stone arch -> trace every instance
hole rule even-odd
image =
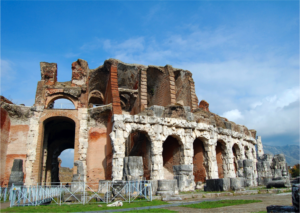
[[[94,104],[99,105],[100,105],[104,104],[105,100],[104,102],[104,97],[102,93],[98,90],[94,90],[89,93],[88,101],[88,105],[90,108],[93,107]]]
[[[183,147],[183,143],[180,137],[181,136],[175,135],[177,134],[172,134],[167,137],[164,141],[162,145],[163,146],[162,148],[163,166],[164,178],[167,179],[173,179],[174,174],[173,171],[173,166],[178,165],[184,164],[183,159],[183,152],[184,148]]]
[[[241,150],[238,144],[236,143],[234,143],[232,147],[233,159],[234,157],[233,161],[234,167],[234,172],[236,173],[238,169],[238,160],[241,160]]]
[[[152,170],[151,153],[151,140],[147,132],[146,131],[138,130],[132,130],[129,135],[125,143],[125,157],[132,156],[141,156],[143,159],[144,177],[147,181],[151,179]]]
[[[226,144],[223,140],[218,140],[216,146],[216,158],[218,170],[218,174],[219,178],[222,178],[226,177],[227,172],[227,168],[226,161],[228,157],[228,152]]]
[[[46,176],[42,176],[46,170],[44,170],[45,167],[44,160],[46,157],[44,153],[45,123],[46,123],[52,119],[55,119],[59,118],[68,119],[75,123],[74,149],[74,162],[81,159],[79,159],[79,133],[80,123],[77,117],[77,110],[44,110],[45,115],[41,117],[38,123],[39,123],[38,138],[36,149],[35,151],[36,155],[35,159],[33,161],[27,157],[27,161],[26,165],[30,166],[30,162],[32,162],[32,167],[33,169],[30,177],[28,174],[28,179],[32,179],[33,183],[41,183],[42,181],[46,181],[46,180],[42,178]],[[75,166],[72,173],[76,173],[76,167]],[[27,182],[31,182],[26,178]]]
[[[55,95],[48,96],[46,99],[45,104],[45,108],[48,108],[50,104],[54,102],[55,100],[60,99],[65,99],[70,100],[74,105],[76,110],[78,107],[78,99],[75,98],[70,95],[66,94],[53,94]]]
[[[207,160],[207,153],[205,149],[206,141],[208,139],[201,137],[199,137],[195,139],[193,143],[193,173],[195,182],[202,181],[200,182],[205,182],[205,181],[207,177],[207,171],[209,171]]]

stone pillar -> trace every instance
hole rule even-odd
[[[179,191],[191,191],[195,189],[195,185],[193,171],[193,166],[191,165],[175,165],[177,166],[173,166],[174,175],[174,179],[178,180],[177,181],[177,184]]]
[[[36,159],[37,153],[37,151],[43,151],[42,148],[43,144],[42,146],[43,141],[39,143],[38,144],[39,129],[39,125],[43,125],[39,123],[39,119],[44,108],[43,106],[36,106],[36,110],[34,113],[34,117],[33,115],[30,119],[30,124],[27,138],[26,143],[27,153],[27,157],[25,163],[25,172],[26,176],[25,181],[25,185],[32,185],[37,183],[41,180],[40,179],[41,164],[40,159]]]
[[[41,78],[43,80],[44,80],[45,85],[54,85],[56,83],[57,79],[57,64],[55,63],[40,62]]]
[[[82,161],[83,165],[84,179],[85,182],[86,180],[86,172],[87,168],[86,163],[86,158],[88,146],[88,127],[87,122],[88,114],[87,108],[79,108],[78,111],[78,117],[80,121],[79,138],[79,145],[77,148],[75,145],[74,150],[75,154],[74,155],[74,163],[78,160]]]
[[[224,177],[228,177],[232,178],[236,177],[236,175],[234,169],[234,156],[232,150],[232,148],[231,148],[226,145],[226,155],[223,160],[223,168],[225,165],[226,169],[225,171],[224,169]]]
[[[190,129],[185,129],[185,143],[183,145],[184,149],[183,152],[184,156],[183,157],[183,161],[182,163],[186,165],[192,165],[193,167],[193,158],[194,154],[193,145],[194,139],[191,134],[192,134],[192,130]]]
[[[263,147],[262,143],[261,136],[258,136],[257,139],[257,144],[258,154],[257,152],[258,156],[262,156],[264,154]]]
[[[204,144],[204,147],[207,154],[206,157],[207,158],[205,162],[205,166],[207,171],[206,170],[207,175],[207,179],[215,179],[219,178],[218,175],[218,169],[216,157],[216,144]]]
[[[163,145],[162,141],[152,141],[151,146],[151,155],[152,169],[151,180],[157,180],[164,179],[163,164],[163,159],[162,155]]]
[[[198,99],[195,92],[195,86],[192,76],[190,76],[189,79],[191,91],[191,107],[192,111],[193,111],[198,108]]]
[[[146,107],[147,109],[147,69],[143,69],[141,70],[140,85],[140,91],[139,95],[140,105],[140,109],[138,110],[143,111]]]
[[[136,180],[143,180],[144,171],[143,168],[143,157],[139,156],[130,156],[124,158],[123,178],[123,180],[129,181]]]
[[[88,64],[85,60],[79,59],[77,61],[72,63],[72,85],[75,86],[85,86],[86,84],[88,73],[89,67],[88,69]]]

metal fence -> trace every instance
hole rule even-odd
[[[10,192],[10,190],[6,187],[0,187],[0,201],[1,201],[5,202],[9,200]]]
[[[116,201],[128,202],[147,201],[152,201],[152,187],[150,181],[101,181],[97,183],[75,182],[71,183],[54,183],[50,186],[43,186],[39,185],[31,186],[13,186],[10,188],[1,188],[1,198],[3,201],[10,200],[10,207],[17,206],[26,206],[33,205],[50,204],[50,203],[59,205],[68,204],[76,204],[99,203],[108,203]]]

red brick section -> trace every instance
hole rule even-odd
[[[24,177],[23,181],[24,181],[26,176],[25,169],[26,154],[10,154],[6,156],[6,164],[4,176],[4,180],[2,184],[1,182],[1,186],[4,187],[8,185],[9,179],[11,172],[11,171],[13,164],[14,159],[22,159],[23,161],[23,167]]]
[[[163,165],[167,170],[173,174],[173,166],[176,165],[180,165],[180,145],[178,141],[178,140],[171,136],[169,136],[163,144],[163,154],[162,152],[163,158]]]
[[[168,65],[166,66],[169,74],[170,88],[170,103],[171,105],[175,105],[176,103],[176,91],[175,82],[175,78],[173,70],[174,69],[170,66]]]
[[[205,182],[206,178],[206,172],[205,168],[203,164],[204,160],[204,148],[203,143],[200,139],[196,139],[193,145],[194,149],[193,166],[194,164],[193,173],[195,178],[195,182],[199,181],[204,182]]]
[[[223,164],[222,151],[222,144],[219,142],[217,142],[216,151],[216,161],[217,159],[218,172],[219,178],[224,178]]]
[[[2,108],[0,108],[1,129],[0,142],[0,154],[1,158],[0,165],[0,183],[1,187],[3,185],[4,177],[6,162],[6,156],[8,145],[9,136],[10,126],[10,119],[8,115],[7,111]],[[1,98],[3,97],[2,95]]]
[[[198,105],[198,99],[195,92],[195,86],[194,81],[191,75],[189,78],[189,79],[191,90],[191,96],[192,104],[191,109],[192,111],[196,109],[198,107],[197,103]]]
[[[43,81],[44,79],[45,81],[45,85],[54,85],[56,83],[57,79],[57,64],[55,63],[40,62],[41,76]]]
[[[111,65],[110,70],[110,78],[108,83],[110,83],[111,95],[111,99],[113,107],[113,114],[122,114],[122,109],[120,103],[120,97],[118,89],[118,81],[117,70],[117,66],[115,65]]]
[[[77,110],[49,110],[45,109],[39,121],[39,127],[38,140],[36,150],[36,160],[34,161],[33,166],[31,177],[34,183],[39,183],[41,182],[42,160],[43,154],[44,133],[44,124],[43,124],[48,118],[55,117],[67,117],[71,119],[75,122],[75,132],[74,153],[74,162],[79,159],[79,152],[78,154],[79,146],[79,135],[80,123],[77,116],[78,112]],[[74,174],[76,171],[76,167],[75,166],[73,170]]]
[[[39,81],[38,82],[36,91],[35,104],[33,105],[38,106],[44,106],[45,102],[44,95],[45,91],[44,91],[43,87],[45,83],[45,81],[43,80]]]
[[[139,99],[141,103],[140,104],[140,111],[143,111],[146,107],[147,109],[147,71],[146,69],[142,69],[141,71],[140,82],[140,91],[139,96],[140,94],[140,99]]]
[[[209,103],[204,100],[202,100],[199,104],[199,108],[201,108],[205,111],[209,112]]]
[[[0,96],[0,101],[3,102],[10,104],[14,104],[12,102],[3,96]]]

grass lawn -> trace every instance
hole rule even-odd
[[[198,208],[203,209],[216,208],[228,206],[237,205],[246,204],[250,203],[263,202],[260,200],[220,200],[218,201],[206,201],[196,204],[184,205],[180,206],[183,207]]]
[[[117,209],[132,208],[150,206],[155,206],[159,205],[168,204],[169,203],[162,201],[158,200],[154,200],[151,202],[147,201],[143,201],[130,203],[123,203],[123,207],[106,207],[106,204],[102,204],[101,203],[102,207],[98,207],[99,203],[97,204],[88,204],[84,205],[80,204],[70,204],[72,205],[65,204],[60,206],[55,204],[51,204],[46,206],[35,206],[15,207],[3,209],[2,208],[1,212],[57,212],[55,213],[62,212],[74,212],[93,211],[97,211],[113,209]]]
[[[126,213],[134,213],[138,212],[139,213],[154,212],[158,213],[163,212],[171,213],[175,213],[178,211],[174,211],[165,209],[147,209],[143,210],[138,210],[130,211],[126,211]]]

